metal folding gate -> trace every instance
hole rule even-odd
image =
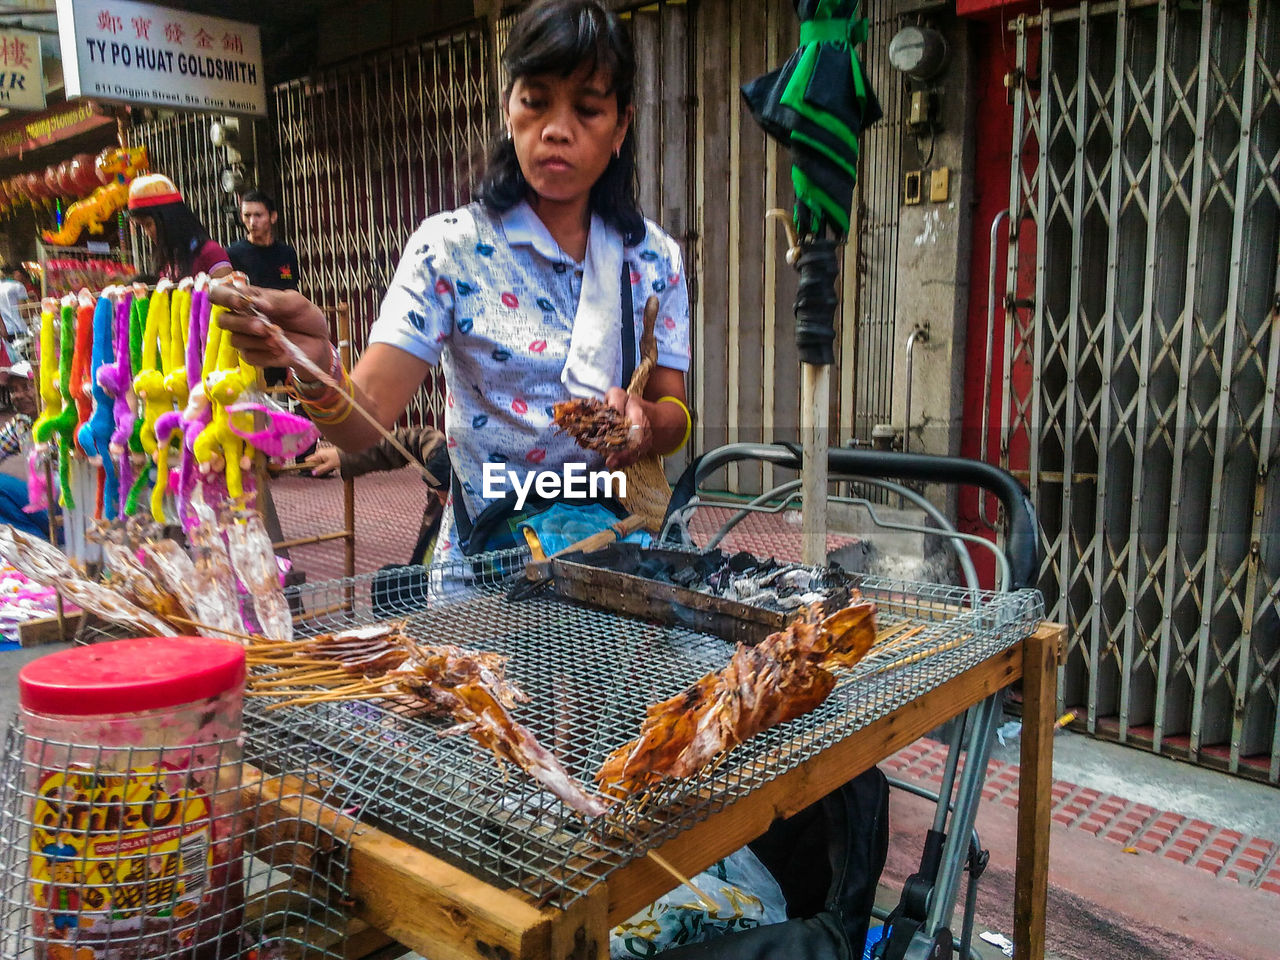
[[[215,117],[202,114],[175,114],[132,127],[129,135],[133,143],[147,147],[151,171],[166,175],[177,184],[185,200],[213,238],[225,246],[242,236],[235,198],[222,190],[221,175],[227,164],[225,151],[213,144],[210,138],[210,126]],[[246,142],[253,136],[252,123],[245,121]]]
[[[298,251],[302,288],[317,303],[350,305],[354,353],[359,354],[408,237],[428,215],[462,205],[469,199],[473,164],[478,163],[488,138],[490,100],[483,29],[475,24],[450,35],[373,56],[274,88],[282,208],[290,219],[290,239]],[[441,391],[430,384],[416,396],[409,414],[415,421],[439,423],[443,412]]]
[[[1041,580],[1051,617],[1070,624],[1070,649],[1060,694],[1063,706],[1086,705],[1090,731],[1280,783],[1280,726],[1277,722],[1280,646],[1280,480],[1271,469],[1277,458],[1277,377],[1280,354],[1278,231],[1280,227],[1280,7],[1261,0],[1191,4],[1122,1],[1088,4],[1013,22],[1017,61],[1010,208],[1014,215],[1007,280],[1002,456],[1006,465],[1025,472],[1041,519],[1045,557]]]
[[[843,422],[851,438],[869,443],[875,425],[891,423],[896,343],[896,304],[899,219],[902,172],[901,144],[904,132],[902,97],[896,95],[902,81],[887,56],[889,42],[902,25],[895,5],[884,0],[867,0],[863,7],[870,21],[869,37],[861,53],[873,87],[879,94],[884,117],[865,132],[860,156],[857,207],[860,294],[856,322],[856,362],[847,374],[856,396]]]

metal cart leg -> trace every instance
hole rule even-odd
[[[901,901],[886,922],[891,931],[876,956],[889,960],[947,960],[956,946],[951,926],[964,864],[985,866],[985,852],[973,846],[973,827],[985,779],[991,740],[1000,711],[1003,694],[998,693],[974,707],[966,714],[967,743],[965,765],[953,803],[948,803],[959,751],[959,742],[952,742],[933,828],[927,839],[920,870],[906,881]],[[968,955],[972,923],[973,880],[963,920],[962,956]],[[952,812],[947,825],[948,806]]]

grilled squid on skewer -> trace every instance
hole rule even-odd
[[[704,676],[676,696],[648,707],[639,737],[610,753],[595,778],[605,792],[623,798],[667,778],[691,777],[725,751],[778,724],[803,715],[823,702],[837,683],[828,667],[850,666],[866,655],[875,641],[874,603],[857,602],[816,623],[798,619],[754,646],[738,644],[727,666]]]
[[[179,633],[170,624],[126,599],[116,590],[84,579],[65,556],[54,547],[6,524],[0,524],[0,556],[32,581],[46,587],[56,588],[75,605],[108,621],[122,624],[139,631],[141,636],[173,636]]]
[[[602,816],[609,809],[601,798],[590,793],[568,773],[555,755],[541,745],[531,731],[513,719],[509,711],[517,701],[526,703],[529,697],[494,669],[506,660],[495,654],[477,653],[449,645],[435,646],[416,645],[414,653],[386,677],[394,688],[424,698],[428,697],[445,708],[460,723],[446,731],[445,735],[466,734],[501,761],[512,762],[572,809],[587,817]]]
[[[191,618],[195,616],[195,612],[187,608],[181,599],[161,584],[137,559],[132,550],[120,543],[104,539],[101,544],[105,569],[109,578],[108,585],[117,586],[127,598],[147,610],[161,617],[175,615]]]
[[[326,699],[369,699],[408,694],[427,704],[437,714],[450,716],[457,722],[442,735],[466,734],[501,761],[514,763],[573,810],[593,818],[607,812],[605,800],[587,791],[510,711],[530,700],[527,694],[505,676],[507,658],[494,652],[475,651],[449,644],[419,645],[402,634],[403,620],[319,636],[303,642],[262,644],[255,652],[279,669],[278,673],[263,672],[250,679],[250,686],[265,695],[292,697],[300,704]],[[278,685],[290,682],[276,676],[295,677],[300,684],[325,683],[342,686],[333,694],[281,689]],[[355,675],[367,678],[356,693],[349,682]],[[315,664],[333,662],[333,670]],[[290,660],[296,660],[302,665],[290,667]]]
[[[279,573],[270,539],[258,514],[250,511],[247,515],[228,524],[226,531],[228,554],[237,576],[252,600],[260,632],[271,640],[291,640],[293,635],[292,616],[280,586]]]
[[[553,408],[553,419],[561,431],[570,435],[583,448],[598,452],[606,456],[630,449],[639,438],[639,431],[624,414],[598,399],[576,398],[571,400],[556,403]]]

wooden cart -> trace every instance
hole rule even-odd
[[[585,960],[608,957],[608,930],[674,887],[673,879],[648,858],[636,859],[563,909],[536,907],[527,894],[503,890],[377,828],[355,822],[300,796],[296,785],[261,776],[245,783],[246,808],[258,810],[254,832],[270,840],[275,822],[319,822],[337,836],[350,836],[347,882],[355,922],[347,956],[358,957],[393,940],[435,960]],[[1044,622],[1024,640],[898,708],[660,846],[659,854],[687,876],[697,873],[765,832],[776,818],[792,815],[940,725],[1021,678],[1023,710],[1015,888],[1015,949],[1017,957],[1038,960],[1044,956],[1045,921],[1057,670],[1063,654],[1065,627]]]

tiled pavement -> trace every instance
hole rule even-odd
[[[1139,856],[1160,856],[1228,881],[1280,895],[1280,847],[1275,840],[1247,835],[1192,818],[1063,781],[1054,781],[1052,817],[1055,823],[1116,843],[1123,853]],[[940,784],[948,750],[944,743],[923,739],[901,750],[882,765],[887,774],[934,788]],[[988,765],[983,801],[1015,808],[1018,804],[1019,766],[992,760]]]

